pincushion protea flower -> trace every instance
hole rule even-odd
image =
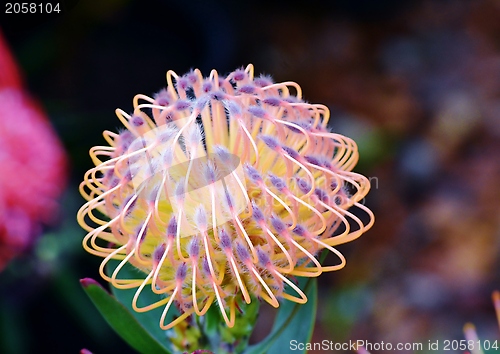
[[[82,244],[88,252],[104,258],[100,268],[101,276],[117,288],[137,288],[132,305],[138,313],[163,306],[160,327],[167,330],[192,314],[203,315],[215,301],[227,325],[234,326],[236,302],[241,298],[247,303],[259,298],[278,308],[281,298],[304,304],[307,300],[303,291],[291,280],[291,276],[318,277],[322,272],[342,269],[346,260],[334,246],[354,240],[371,227],[374,219],[371,211],[360,203],[370,188],[368,178],[351,172],[358,160],[357,145],[350,139],[326,130],[330,111],[323,105],[306,103],[302,100],[300,87],[295,82],[273,83],[269,77],[254,78],[253,65],[221,77],[214,69],[207,79],[197,69],[181,77],[170,70],[167,74],[167,87],[152,98],[139,94],[133,99],[134,111],[130,115],[119,109],[115,112],[126,129],[119,133],[103,132],[109,146],[91,148],[90,154],[96,167],[87,172],[79,190],[88,201],[78,212],[78,221],[88,232]],[[145,287],[165,297],[147,306],[139,306],[141,294]],[[122,279],[119,274],[127,262],[146,274],[139,279]],[[325,248],[337,256],[338,264],[322,265],[315,256]],[[366,224],[347,209],[354,205],[367,214]],[[168,323],[166,316],[173,303],[182,314]],[[120,260],[119,265],[107,274],[104,267],[112,259]],[[107,218],[101,219],[96,214],[96,209]]]
[[[467,344],[467,349],[470,351],[465,351],[465,353],[476,354],[484,354],[483,348],[487,351],[495,349],[497,352],[499,348],[498,340],[487,340],[481,341],[477,333],[475,325],[469,322],[463,326],[464,336],[466,340]],[[500,327],[500,291],[496,290],[492,293],[492,298],[498,324],[499,329]]]
[[[65,154],[59,141],[42,110],[22,88],[22,82],[18,68],[0,32],[0,270],[2,270],[10,260],[30,247],[40,233],[42,225],[50,222],[57,207],[57,198],[64,188],[65,176]]]

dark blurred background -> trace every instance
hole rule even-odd
[[[56,226],[48,227],[28,252],[12,261],[0,275],[0,353],[75,353],[85,347],[96,353],[132,352],[107,326],[81,289],[78,280],[84,277],[98,278],[99,259],[85,253],[80,245],[85,232],[76,224],[75,213],[84,202],[77,190],[85,171],[93,166],[87,152],[91,146],[103,144],[102,131],[120,128],[114,109],[132,110],[132,97],[139,92],[150,95],[165,86],[165,74],[170,68],[180,74],[197,67],[207,76],[213,67],[224,74],[252,62],[257,73],[271,74],[276,81],[292,80],[300,83],[307,101],[326,104],[332,111],[331,129],[356,139],[362,156],[356,171],[371,177],[372,189],[365,202],[376,214],[375,226],[357,241],[338,247],[347,257],[346,269],[319,277],[320,297],[314,341],[364,339],[374,342],[424,342],[437,339],[463,339],[462,328],[467,320],[476,324],[481,339],[500,339],[490,293],[500,287],[499,257],[500,241],[500,3],[495,0],[448,0],[422,1],[384,0],[288,1],[237,3],[230,1],[159,1],[115,0],[103,2],[82,0],[65,2],[62,13],[43,16],[2,14],[0,26],[24,74],[28,91],[42,103],[69,156],[69,180]],[[264,307],[261,321],[264,329],[269,318]]]

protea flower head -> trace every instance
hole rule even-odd
[[[19,70],[0,31],[0,272],[11,259],[30,248],[42,230],[42,225],[50,222],[57,207],[57,199],[65,186],[65,153],[56,135],[41,108],[24,89]]]
[[[317,277],[323,272],[342,269],[346,260],[334,246],[356,239],[373,225],[373,213],[360,202],[370,189],[368,178],[351,172],[358,159],[357,146],[351,139],[328,131],[329,110],[324,105],[307,103],[302,100],[301,88],[294,82],[275,83],[267,76],[254,77],[253,65],[221,77],[214,69],[205,79],[198,69],[180,77],[172,71],[167,72],[167,86],[152,98],[139,94],[133,100],[134,110],[130,115],[119,109],[115,113],[126,128],[118,133],[104,131],[104,137],[110,146],[91,148],[90,154],[96,167],[87,172],[79,190],[88,201],[78,212],[78,221],[88,232],[83,243],[88,252],[104,258],[100,268],[101,276],[117,288],[137,288],[132,305],[135,310],[140,312],[164,306],[159,325],[164,329],[170,328],[192,314],[202,315],[216,302],[228,327],[234,326],[236,302],[241,299],[247,303],[259,298],[278,308],[282,298],[302,304],[307,301],[305,294],[294,282],[292,276]],[[165,296],[157,302],[144,307],[139,306],[140,296],[145,287]],[[119,272],[127,262],[144,272],[142,279],[122,279]],[[321,265],[317,258],[318,252],[326,248],[339,259],[335,265]],[[347,209],[354,205],[368,215],[366,224]],[[173,303],[182,314],[170,323],[165,319]],[[104,268],[111,259],[120,259],[119,265],[107,275]],[[97,218],[96,210],[105,215],[105,219]],[[93,227],[87,219],[98,225]]]
[[[483,354],[484,352],[481,348],[481,341],[477,333],[475,325],[469,322],[463,326],[464,336],[468,344],[467,349],[469,349],[471,354]],[[498,324],[498,328],[500,329],[500,291],[496,290],[492,293],[492,298]],[[483,347],[488,350],[492,347],[497,350],[498,348],[497,340],[493,344],[487,343],[483,344]],[[467,351],[464,353],[468,353]]]

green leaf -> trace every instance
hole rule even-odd
[[[299,304],[289,301],[284,301],[280,306],[271,333],[261,342],[247,348],[243,353],[247,354],[280,353],[290,347],[290,341],[295,340],[299,343],[304,343],[309,342],[312,336],[315,321],[317,304],[317,282],[316,278],[299,278],[299,286],[304,292],[308,298],[307,304]]]
[[[154,338],[148,332],[136,319],[127,308],[120,303],[94,280],[89,278],[85,278],[80,281],[84,290],[108,323],[131,347],[142,353],[148,354],[161,353],[170,354],[171,352]]]
[[[118,301],[125,306],[134,317],[146,330],[152,336],[165,347],[170,347],[171,343],[167,335],[167,331],[161,329],[159,323],[164,307],[164,305],[146,312],[139,313],[133,310],[132,305],[132,300],[138,288],[126,289],[117,289],[111,285],[111,291]],[[142,291],[138,301],[140,306],[145,306],[163,299],[161,295],[154,293],[148,285]],[[131,279],[136,279],[147,276],[127,262],[120,271],[120,278]],[[175,306],[171,306],[165,322],[167,323],[172,320],[174,316],[180,316]],[[113,260],[109,260],[106,271],[109,275],[118,266],[119,261]]]

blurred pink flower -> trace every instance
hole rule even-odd
[[[64,186],[65,176],[65,156],[63,148],[41,108],[23,89],[19,70],[0,31],[0,270],[2,270],[11,259],[25,250],[33,243],[34,239],[41,231],[41,225],[49,222],[57,206],[56,199],[60,194]]]

